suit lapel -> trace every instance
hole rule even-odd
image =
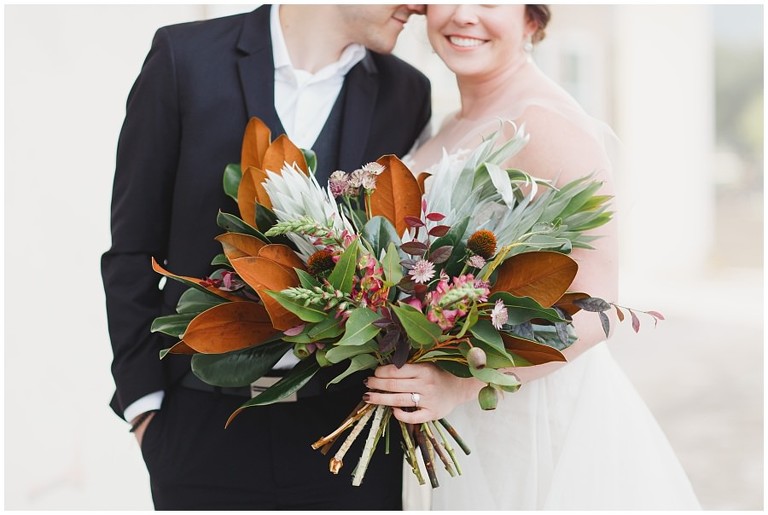
[[[238,43],[238,50],[243,54],[237,61],[239,76],[247,114],[249,118],[256,116],[262,119],[271,129],[274,137],[285,132],[274,107],[274,67],[270,28],[270,5],[265,5],[246,16]]]
[[[351,171],[363,165],[362,160],[367,144],[373,117],[379,85],[377,78],[377,69],[369,52],[365,58],[348,72],[346,79],[346,91],[342,122],[339,158],[339,166],[341,170]]]

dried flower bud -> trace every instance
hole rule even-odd
[[[487,260],[492,258],[496,252],[496,248],[497,242],[494,233],[485,229],[481,229],[471,235],[467,242],[467,248],[475,254],[480,256]]]
[[[496,409],[498,401],[498,393],[496,389],[489,385],[484,386],[478,394],[478,399],[481,409],[486,410],[492,410]]]
[[[469,351],[467,355],[467,360],[469,365],[473,368],[477,369],[481,369],[485,367],[487,362],[487,358],[486,354],[482,348],[476,347],[472,347]]]

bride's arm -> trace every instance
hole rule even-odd
[[[594,179],[604,182],[599,194],[613,195],[614,191],[610,164],[603,146],[586,130],[558,115],[539,108],[529,108],[522,118],[531,137],[529,144],[509,162],[509,166],[521,169],[537,177],[554,180],[558,186],[594,172]],[[392,365],[379,367],[366,384],[372,391],[366,394],[367,402],[393,406],[396,418],[409,423],[417,423],[445,417],[458,405],[468,401],[476,402],[476,397],[483,384],[479,380],[458,378],[431,364],[405,365],[400,370]],[[595,249],[575,249],[571,255],[580,266],[571,290],[584,292],[607,301],[615,301],[617,297],[618,256],[616,223],[615,219],[591,233],[601,236],[591,244]],[[598,316],[590,312],[579,312],[574,317],[573,323],[578,340],[563,353],[569,361],[605,338]],[[523,384],[549,374],[568,363],[559,362],[507,369],[517,375]],[[420,393],[419,411],[403,411],[402,407],[414,407],[411,392]],[[615,315],[610,312],[611,325],[615,325]]]

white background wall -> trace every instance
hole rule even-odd
[[[106,405],[113,390],[99,258],[109,246],[109,208],[115,148],[127,94],[149,48],[152,34],[161,25],[248,10],[246,6],[131,5],[33,6],[8,5],[4,11],[5,77],[5,333],[4,365],[5,509],[151,509],[146,471],[132,436]],[[708,9],[698,6],[618,8],[611,22],[623,36],[615,49],[620,67],[600,71],[617,84],[616,98],[606,104],[593,97],[592,113],[612,116],[631,153],[621,180],[627,213],[623,239],[622,300],[627,305],[659,309],[670,320],[637,336],[622,327],[612,346],[675,445],[706,507],[717,509],[762,509],[762,270],[710,270],[706,265],[711,210],[708,154],[711,150],[711,71],[708,57]],[[418,21],[409,25],[396,52],[420,66],[433,80],[436,118],[444,115],[457,101],[451,79],[429,48]],[[574,21],[596,22],[571,6],[554,20],[548,39],[553,48],[574,41]],[[690,192],[681,202],[680,191]]]

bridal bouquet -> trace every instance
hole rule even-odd
[[[360,370],[371,370],[383,364],[432,363],[459,377],[474,377],[486,384],[477,397],[482,409],[495,409],[500,393],[519,389],[517,378],[503,369],[566,360],[560,351],[576,340],[570,317],[580,309],[598,313],[608,333],[607,310],[619,307],[585,293],[569,291],[579,266],[567,255],[574,247],[588,248],[592,237],[584,233],[609,221],[608,197],[595,194],[601,184],[586,177],[557,188],[524,172],[499,166],[528,142],[523,130],[499,146],[495,135],[460,162],[446,156],[438,168],[440,187],[424,188],[428,174],[417,177],[396,157],[389,154],[350,173],[333,172],[326,189],[319,186],[311,171],[316,163],[314,153],[299,149],[284,135],[272,141],[269,129],[255,117],[246,128],[240,165],[229,165],[224,172],[224,189],[238,204],[239,216],[219,212],[218,224],[225,232],[217,237],[224,251],[212,261],[219,269],[207,278],[175,276],[153,260],[154,270],[189,286],[179,301],[176,314],[155,319],[152,329],[181,338],[178,343],[160,353],[192,354],[192,369],[200,379],[217,386],[246,386],[265,374],[290,348],[301,361],[289,374],[235,411],[226,424],[245,408],[276,402],[302,388],[321,368],[341,363],[343,371],[330,382],[335,383]],[[368,427],[363,453],[354,471],[353,484],[359,485],[377,445],[382,439],[389,450],[392,408],[359,403],[337,429],[312,444],[326,455],[346,431],[350,430],[329,463],[331,472],[338,473],[349,445]],[[462,473],[450,439],[469,452],[455,429],[446,420],[414,425],[399,422],[401,442],[408,462],[422,485],[424,481],[417,453],[421,453],[432,487],[438,486],[435,469],[438,458],[451,475]]]

